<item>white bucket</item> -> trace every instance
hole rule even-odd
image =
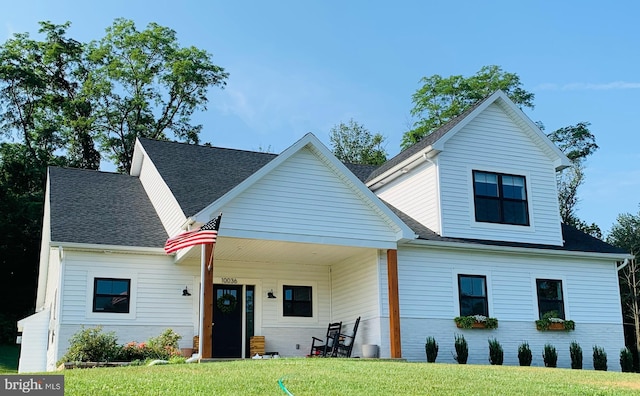
[[[362,352],[363,358],[378,358],[379,356],[379,350],[378,345],[374,344],[363,344],[362,347]]]

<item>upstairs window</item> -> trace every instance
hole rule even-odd
[[[477,275],[466,275],[460,274],[458,277],[459,295],[460,307],[460,316],[478,315],[489,316],[486,283],[486,277]]]
[[[283,285],[283,316],[298,317],[312,317],[312,287],[308,286],[295,286]]]
[[[525,177],[521,176],[486,172],[480,171],[473,171],[474,189],[475,218],[477,222],[482,222],[497,223],[519,225],[529,225],[529,220]]]
[[[130,279],[98,278],[94,278],[93,312],[128,313],[130,312]]]
[[[565,314],[561,280],[543,279],[536,279],[538,301],[539,317],[542,318],[546,313],[555,312],[558,318],[565,319]]]

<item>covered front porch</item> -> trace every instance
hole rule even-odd
[[[194,334],[199,335],[200,358],[245,358],[251,356],[251,336],[263,336],[265,340],[265,352],[276,352],[282,356],[307,356],[312,336],[323,336],[330,321],[342,321],[344,330],[351,329],[357,317],[362,317],[354,348],[354,356],[358,356],[362,344],[375,344],[380,346],[382,356],[401,357],[397,289],[396,250],[385,248],[277,241],[228,237],[219,237],[214,249],[213,262],[209,260],[212,244],[192,249],[180,259],[177,265],[199,266],[201,274],[193,289],[198,308],[194,316]]]

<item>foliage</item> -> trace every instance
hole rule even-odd
[[[380,165],[387,160],[387,154],[382,145],[386,139],[379,133],[373,134],[362,125],[352,119],[346,123],[342,122],[332,127],[330,131],[330,141],[334,155],[341,161],[345,163],[373,165]]]
[[[284,394],[278,383],[278,378],[293,395],[427,395],[434,396],[467,395],[608,395],[625,396],[638,395],[638,382],[632,374],[609,371],[605,372],[590,370],[554,370],[537,367],[522,367],[479,365],[426,364],[419,364],[400,361],[352,359],[326,359],[285,358],[265,360],[233,360],[217,362],[213,364],[193,364],[104,368],[65,371],[65,396],[104,395],[170,396],[195,395],[225,395],[232,394],[253,396]]]
[[[19,345],[15,344],[15,338],[11,345],[4,345],[0,342],[0,374],[6,374],[17,373],[20,349]]]
[[[571,341],[569,348],[571,360],[571,369],[582,369],[583,363],[582,365],[583,359],[583,354],[581,346],[575,341]]]
[[[454,345],[456,353],[453,358],[460,364],[466,364],[468,359],[468,345],[464,337],[464,335],[460,334],[455,334],[455,338]]]
[[[60,360],[60,362],[109,362],[114,360],[119,354],[119,348],[117,344],[117,338],[114,332],[102,333],[102,326],[91,328],[84,328],[84,326],[69,339],[70,344],[66,353]]]
[[[170,360],[172,358],[181,356],[178,347],[178,342],[182,337],[171,329],[166,329],[161,335],[151,338],[145,342],[138,343],[134,341],[127,343],[120,348],[118,359],[122,361],[134,361],[138,360],[142,361],[152,359]]]
[[[519,365],[522,366],[530,366],[532,361],[532,353],[529,346],[528,342],[524,342],[519,345],[518,350],[518,355]]]
[[[541,331],[545,331],[549,329],[550,325],[553,323],[562,323],[565,331],[575,330],[575,322],[572,320],[566,320],[558,317],[558,312],[554,310],[555,311],[550,311],[545,313],[541,319],[535,321],[537,329]]]
[[[482,315],[470,315],[468,316],[459,316],[454,318],[455,324],[460,328],[467,329],[471,329],[475,323],[483,325],[485,329],[494,329],[498,327],[498,319],[484,316]]]
[[[102,146],[121,171],[129,171],[136,137],[167,139],[166,131],[185,141],[197,143],[201,125],[192,125],[189,118],[197,110],[206,110],[208,88],[212,86],[224,87],[228,74],[220,67],[213,64],[210,53],[193,47],[180,47],[175,30],[153,23],[148,24],[145,30],[138,31],[133,21],[120,18],[114,21],[113,25],[106,29],[106,35],[100,40],[90,43],[87,47],[87,59],[91,66],[90,83],[84,88],[93,98],[98,117],[96,123]]]
[[[428,337],[426,338],[425,349],[427,358],[427,362],[432,363],[436,361],[437,356],[439,347],[434,337]]]
[[[607,355],[603,347],[595,346],[593,348],[593,365],[595,370],[607,371]]]
[[[626,347],[620,350],[620,359],[621,371],[624,372],[632,372],[634,371],[633,362],[633,355],[629,348]]]
[[[524,90],[517,74],[505,72],[498,65],[483,66],[476,74],[470,77],[465,77],[461,75],[454,75],[444,78],[439,75],[433,75],[429,77],[424,77],[419,81],[423,84],[412,96],[413,107],[410,114],[417,119],[414,123],[412,129],[404,134],[401,145],[402,149],[406,149],[462,113],[475,103],[500,89],[505,92],[514,103],[521,106],[533,108],[534,94]]]
[[[552,345],[548,343],[544,345],[543,353],[542,355],[545,366],[546,367],[557,367],[557,353],[556,348]]]
[[[502,365],[504,358],[504,353],[503,349],[501,345],[497,339],[493,338],[488,340],[489,346],[489,360],[491,365]]]
[[[627,266],[618,272],[623,313],[625,320],[633,324],[635,339],[635,349],[640,351],[640,266],[637,261],[640,257],[640,211],[635,215],[628,213],[618,215],[616,224],[613,225],[606,241],[627,251],[636,258],[628,262]]]

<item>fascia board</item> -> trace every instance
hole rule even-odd
[[[438,247],[447,249],[462,250],[468,250],[489,252],[516,253],[540,256],[558,256],[582,258],[603,259],[609,259],[619,261],[628,258],[630,259],[635,257],[629,254],[603,253],[545,249],[492,245],[471,244],[471,243],[424,240],[416,240],[403,244],[405,246],[423,246]]]

